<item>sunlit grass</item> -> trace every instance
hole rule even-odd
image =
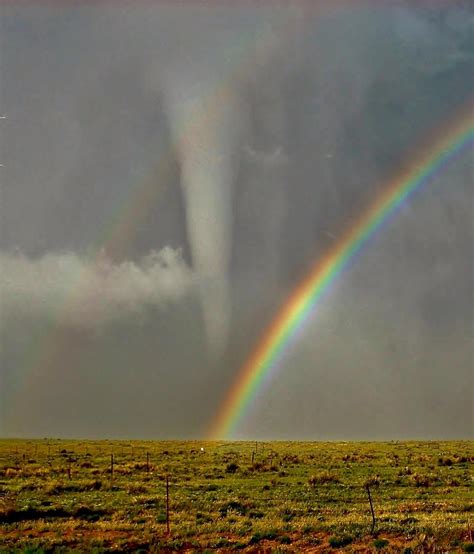
[[[471,498],[473,451],[471,442],[343,443],[246,443],[103,441],[63,441],[46,439],[32,441],[0,440],[0,517],[2,524],[0,550],[18,551],[31,546],[51,550],[65,548],[102,551],[113,550],[209,549],[213,550],[250,549],[265,545],[282,552],[310,548],[398,551],[402,548],[428,550],[436,545],[451,551],[462,551],[471,541],[473,505]],[[166,532],[165,476],[170,482],[170,537]],[[370,484],[376,517],[375,537],[370,534],[372,522],[366,487]]]

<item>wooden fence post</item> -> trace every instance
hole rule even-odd
[[[373,535],[375,529],[376,521],[375,514],[372,501],[370,492],[370,488],[369,484],[366,484],[366,488],[368,496],[371,512],[372,517],[372,521],[371,534]]]
[[[167,535],[170,535],[170,526],[169,507],[169,477],[170,476],[166,475],[166,517]]]

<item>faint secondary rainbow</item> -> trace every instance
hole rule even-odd
[[[212,439],[230,438],[247,412],[257,394],[265,383],[271,376],[281,355],[288,347],[298,330],[309,317],[326,291],[371,238],[397,211],[405,202],[423,187],[430,179],[471,146],[474,140],[474,102],[470,101],[464,109],[434,134],[434,136],[401,171],[384,186],[382,192],[357,219],[332,249],[316,262],[308,274],[294,290],[267,329],[249,357],[241,368],[210,429],[209,436]]]
[[[289,43],[298,31],[298,20],[294,21],[284,12],[274,17],[275,33],[281,38],[278,44],[273,43],[270,35],[265,34],[264,17],[259,32],[242,33],[236,43],[230,44],[227,52],[228,64],[227,72],[204,99],[203,106],[184,124],[179,136],[183,138],[199,136],[199,128],[207,125],[215,118],[220,106],[225,104],[236,83],[245,80],[245,76],[255,63],[255,56],[270,60],[280,48]],[[103,228],[90,249],[92,260],[104,255],[112,259],[117,252],[127,252],[133,241],[138,222],[143,221],[151,206],[155,205],[167,179],[174,168],[176,154],[174,141],[157,161],[144,179],[131,185],[129,196],[113,208]],[[68,284],[69,292],[63,302],[58,304],[52,319],[38,334],[24,354],[18,365],[19,382],[18,393],[25,398],[37,398],[36,391],[39,383],[44,381],[46,375],[52,375],[52,368],[62,366],[61,360],[66,358],[70,346],[69,329],[61,324],[61,315],[68,311],[73,312],[80,306],[82,299],[79,293],[84,274],[79,272]],[[19,419],[19,413],[23,408],[24,402],[12,402],[4,421],[15,421]]]

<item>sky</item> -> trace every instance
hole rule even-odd
[[[474,87],[474,6],[468,1],[450,1],[254,2],[45,1],[1,2],[0,114],[1,157],[0,298],[0,434],[6,437],[205,438],[242,366],[291,292],[318,259],[324,256],[409,158],[472,98]],[[288,342],[276,370],[246,411],[234,438],[327,440],[425,438],[464,438],[473,436],[473,158],[471,149],[444,168],[381,229],[331,287],[295,339]]]

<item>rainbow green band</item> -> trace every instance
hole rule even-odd
[[[470,101],[468,106],[462,110],[458,116],[453,118],[437,132],[432,140],[414,156],[408,165],[382,188],[383,192],[354,223],[337,243],[323,258],[318,260],[307,276],[294,290],[267,329],[251,354],[240,370],[211,427],[209,437],[214,440],[232,437],[264,383],[270,379],[282,352],[286,350],[301,326],[315,309],[324,293],[370,239],[411,196],[422,188],[427,182],[472,145],[474,138],[474,105]]]

